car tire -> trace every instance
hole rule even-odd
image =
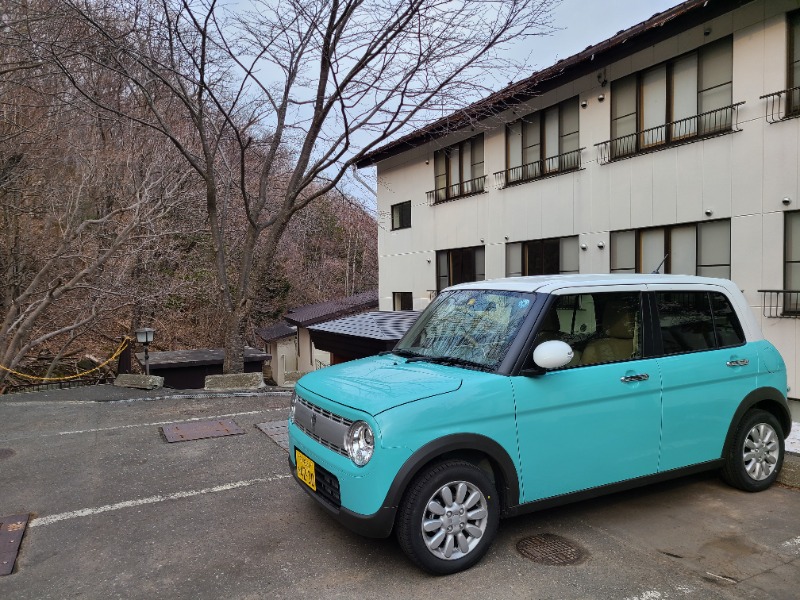
[[[499,506],[498,496],[493,483],[484,471],[469,462],[453,460],[438,464],[424,471],[413,480],[406,492],[398,512],[396,533],[400,546],[413,563],[427,572],[435,574],[451,574],[470,568],[484,556],[495,537],[499,520]]]
[[[732,486],[750,492],[763,491],[772,485],[777,478],[784,460],[784,437],[781,425],[771,413],[757,408],[747,412],[739,423],[722,469],[722,478]]]

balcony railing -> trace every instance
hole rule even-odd
[[[572,171],[581,169],[581,153],[585,148],[575,150],[538,161],[515,167],[494,173],[495,183],[499,188],[503,188]]]
[[[735,104],[662,125],[596,144],[599,162],[602,164],[636,155],[660,150],[670,146],[683,144],[738,131],[738,108],[746,102],[740,102]]]
[[[435,189],[427,192],[427,199],[429,204],[433,205],[484,192],[486,176],[484,175],[479,177],[445,187]]]
[[[800,86],[760,96],[760,99],[766,100],[766,120],[770,123],[774,123],[796,117],[800,116]]]
[[[763,295],[763,315],[768,318],[800,318],[800,290],[757,290]]]

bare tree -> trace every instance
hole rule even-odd
[[[164,134],[205,185],[205,209],[213,241],[215,272],[225,320],[225,372],[240,372],[243,367],[244,331],[258,290],[254,284],[273,269],[281,238],[294,214],[339,186],[348,169],[380,144],[399,135],[429,117],[432,110],[452,110],[486,92],[493,82],[504,81],[507,65],[496,53],[509,42],[548,31],[552,0],[253,0],[248,12],[225,13],[215,0],[63,0],[63,38],[36,45],[39,54],[31,60],[56,63],[82,95],[112,114],[128,118]],[[98,94],[86,74],[99,68],[106,69],[112,79],[125,81],[131,95],[148,110],[144,113],[110,103]],[[242,208],[244,223],[228,219],[233,203]],[[226,234],[234,229],[238,233],[235,252]],[[175,128],[175,114],[192,127]]]

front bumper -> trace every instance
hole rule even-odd
[[[390,507],[384,506],[372,515],[363,515],[353,512],[342,506],[336,506],[322,494],[314,491],[298,477],[295,465],[290,454],[288,460],[290,470],[297,484],[337,521],[347,528],[365,537],[378,538],[384,538],[390,536],[393,526],[397,507]]]

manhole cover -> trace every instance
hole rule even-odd
[[[12,450],[7,448],[0,448],[0,460],[9,458],[15,454],[16,453]]]
[[[179,423],[163,426],[162,430],[167,441],[171,442],[188,441],[216,437],[241,434],[245,433],[232,419],[224,419],[223,420],[203,421],[199,422]]]
[[[257,424],[256,427],[258,428],[272,439],[275,443],[288,452],[288,423],[286,419],[268,422]]]
[[[587,553],[576,544],[558,535],[548,533],[544,533],[524,538],[517,543],[516,549],[522,556],[540,564],[555,566],[561,566],[578,564],[587,558]]]

